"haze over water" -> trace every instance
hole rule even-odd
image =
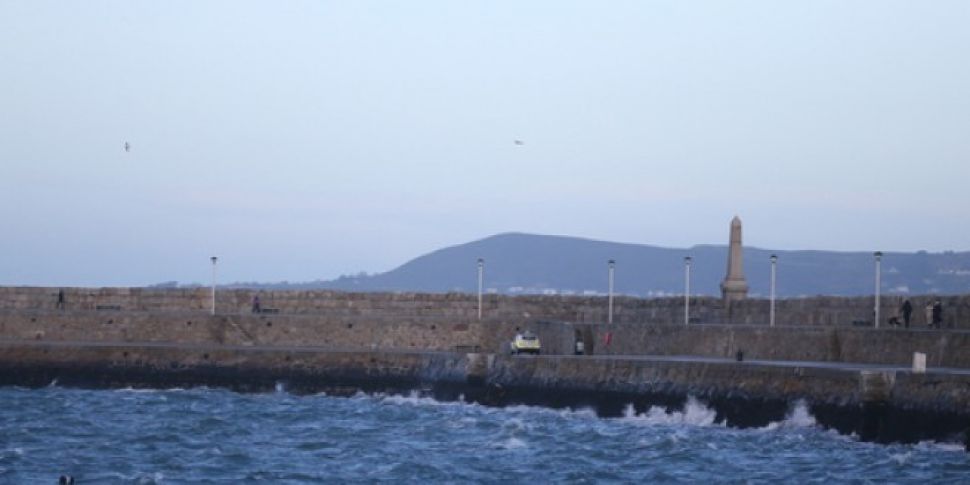
[[[71,474],[81,483],[246,483],[261,481],[289,483],[404,481],[511,483],[537,481],[580,483],[603,482],[911,482],[958,483],[970,480],[970,455],[955,444],[882,445],[865,443],[818,428],[803,406],[796,406],[786,420],[753,430],[730,429],[713,422],[715,413],[693,399],[681,411],[666,412],[660,409],[616,419],[603,419],[586,410],[558,410],[530,407],[491,408],[473,404],[440,402],[415,396],[367,396],[337,398],[324,395],[295,396],[281,388],[274,394],[241,394],[215,389],[167,390],[79,390],[54,387],[40,389],[0,388],[0,483],[55,483],[60,474]]]

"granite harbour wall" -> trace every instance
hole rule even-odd
[[[376,316],[366,317],[338,317],[326,315],[211,315],[202,312],[168,313],[64,310],[66,311],[0,311],[0,335],[3,340],[126,343],[150,342],[199,345],[228,345],[407,351],[433,351],[507,353],[510,340],[520,330],[531,330],[541,338],[544,355],[571,355],[580,341],[587,355],[736,357],[739,350],[747,360],[772,360],[911,365],[914,351],[927,354],[927,365],[937,367],[970,368],[970,332],[964,330],[878,329],[864,327],[691,324],[589,324],[528,319],[490,320]]]
[[[369,317],[469,319],[477,317],[477,296],[472,294],[362,293],[327,291],[269,291],[236,289],[228,290],[218,289],[216,311],[221,314],[242,314],[250,312],[253,297],[258,295],[263,308],[283,314],[314,314],[340,318]],[[211,308],[210,290],[205,288],[185,289],[0,287],[0,310],[52,310],[57,308],[58,291],[63,289],[65,300],[64,307],[69,310],[117,310],[141,312],[204,312]],[[607,298],[601,297],[567,296],[518,296],[484,295],[483,313],[485,320],[534,319],[586,323],[603,323],[607,321]],[[815,297],[777,300],[776,305],[776,323],[784,325],[833,326],[873,325],[873,298]],[[720,298],[691,298],[691,323],[768,324],[769,301],[761,299],[750,299],[725,305]],[[684,322],[684,298],[661,298],[645,299],[619,296],[614,301],[614,323],[667,324]],[[927,323],[926,304],[938,297],[943,304],[943,327],[970,329],[970,295],[951,296],[915,296],[910,298],[914,308],[911,325],[925,327]],[[885,296],[881,299],[880,326],[886,326],[889,318],[896,315],[904,297]]]

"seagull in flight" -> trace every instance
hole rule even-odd
[[[518,146],[520,146],[524,145],[524,142],[521,140],[516,139],[515,141],[514,139],[514,144]]]
[[[125,152],[130,152],[130,146],[129,142],[126,141],[124,144],[124,148]]]

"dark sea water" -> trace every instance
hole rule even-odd
[[[597,418],[590,410],[569,411],[530,407],[491,408],[473,404],[444,403],[416,396],[366,396],[339,398],[322,395],[298,396],[287,393],[243,394],[213,389],[171,390],[81,390],[52,387],[32,390],[0,387],[0,483],[56,483],[60,474],[72,474],[79,483],[183,483],[456,482],[516,483],[667,482],[853,482],[970,483],[970,455],[957,444],[880,445],[865,443],[818,428],[803,406],[796,406],[787,420],[754,430],[729,429],[714,423],[714,413],[698,401],[690,401],[681,412],[666,413],[659,409],[615,419]]]

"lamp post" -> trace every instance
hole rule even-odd
[[[874,253],[875,263],[875,292],[874,315],[875,320],[874,325],[875,328],[879,328],[880,316],[880,306],[881,274],[881,259],[883,255],[882,251],[877,251]]]
[[[770,257],[770,261],[771,265],[770,270],[770,324],[772,328],[775,324],[775,318],[776,314],[775,311],[776,289],[776,275],[777,255],[773,254]]]
[[[211,314],[215,316],[216,310],[216,277],[217,261],[218,259],[215,255],[210,258],[212,265],[212,276],[211,299]]]
[[[613,304],[614,282],[615,261],[611,259],[608,263],[608,323],[613,323]]]
[[[481,257],[477,260],[478,276],[478,319],[481,320],[482,318],[482,303],[483,285],[483,281],[484,261]]]
[[[685,298],[684,305],[685,309],[684,320],[685,325],[689,325],[689,316],[690,290],[690,283],[691,269],[692,257],[688,256],[684,258],[685,266]]]

